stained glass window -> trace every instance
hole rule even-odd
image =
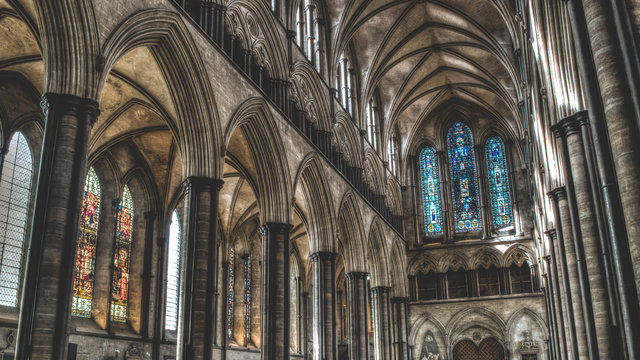
[[[132,197],[128,186],[125,185],[121,202],[118,206],[116,236],[116,241],[114,253],[113,274],[111,290],[111,320],[117,322],[125,322],[127,318],[127,312],[129,281],[131,244],[132,240],[132,227],[134,215],[134,210]]]
[[[229,276],[228,283],[227,308],[227,320],[228,336],[230,339],[233,335],[234,319],[234,297],[235,275],[234,271],[235,261],[235,248],[231,247],[229,251],[229,267],[228,272]]]
[[[245,319],[244,330],[245,341],[247,342],[250,341],[251,335],[251,312],[252,290],[252,264],[251,259],[248,255],[244,260],[244,284],[245,288],[244,299],[244,315]]]
[[[8,151],[5,156],[2,166],[2,173],[0,181],[0,305],[13,307],[17,306],[18,292],[21,276],[22,260],[25,241],[27,220],[30,197],[32,174],[32,155],[28,144],[22,133],[16,132],[10,141]]]
[[[72,302],[72,315],[80,317],[91,317],[93,288],[94,284],[95,259],[99,221],[101,197],[101,189],[99,180],[92,166],[88,171],[85,182],[82,207],[79,222],[79,232],[75,262],[75,267],[74,290]]]
[[[447,135],[453,206],[455,223],[455,231],[458,233],[477,230],[481,230],[482,226],[478,204],[478,192],[476,174],[475,159],[473,149],[473,140],[471,132],[467,126],[460,122],[456,122],[449,130]]]
[[[173,211],[169,232],[167,267],[166,310],[165,308],[165,329],[173,331],[177,330],[178,304],[179,285],[180,253],[181,231],[180,220],[178,216],[177,211]]]
[[[298,267],[297,260],[294,255],[291,255],[290,262],[290,309],[290,345],[292,353],[299,353],[298,338],[298,301],[299,297],[298,290],[298,285],[299,271]]]
[[[493,136],[488,139],[485,146],[489,190],[491,202],[491,212],[494,226],[498,229],[513,225],[513,217],[509,183],[504,142],[498,136]]]
[[[438,167],[438,159],[435,150],[431,147],[426,147],[419,153],[419,165],[423,212],[425,231],[426,235],[437,235],[442,233],[442,219],[441,200]]]

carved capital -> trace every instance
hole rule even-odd
[[[62,116],[64,115],[71,116],[88,121],[91,126],[95,123],[100,113],[99,108],[99,104],[93,100],[72,95],[49,93],[43,95],[40,105],[46,118],[51,114],[54,113],[58,116]]]

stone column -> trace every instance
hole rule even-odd
[[[477,167],[477,188],[479,192],[478,196],[479,200],[480,216],[483,223],[482,229],[483,239],[487,239],[491,237],[493,232],[493,223],[491,213],[491,206],[488,189],[488,181],[486,165],[485,153],[483,145],[475,145],[474,147]]]
[[[522,218],[520,210],[521,206],[521,202],[518,189],[517,177],[516,176],[517,171],[515,166],[516,162],[515,148],[513,140],[505,140],[505,144],[507,152],[507,164],[511,186],[512,206],[515,235],[520,236],[524,235],[522,223]]]
[[[157,271],[156,291],[155,314],[155,318],[153,332],[152,360],[160,360],[160,345],[162,340],[164,340],[164,314],[166,293],[165,272],[167,260],[166,257],[168,243],[166,237],[159,237],[156,239],[157,253]]]
[[[591,328],[587,333],[591,343],[590,349],[592,358],[609,359],[611,349],[609,335],[612,329],[610,306],[605,277],[603,273],[603,261],[595,215],[589,175],[587,170],[587,159],[585,155],[581,130],[582,117],[574,115],[566,118],[553,127],[554,132],[562,138],[562,144],[569,201],[569,209],[574,227],[574,239],[579,269],[588,278],[583,278],[581,284],[583,299],[588,300],[583,306],[585,313],[585,319]]]
[[[543,292],[547,298],[548,308],[549,315],[548,313],[549,322],[548,326],[552,334],[551,344],[553,345],[553,351],[556,359],[564,359],[564,354],[561,349],[564,342],[564,338],[560,332],[558,308],[556,305],[557,295],[556,284],[554,280],[552,268],[554,266],[550,255],[547,255],[543,258],[546,263],[548,272],[541,275],[545,279]]]
[[[289,237],[292,226],[288,224],[278,223],[266,223],[260,228],[262,235],[262,304],[261,315],[262,339],[261,360],[267,360],[290,359],[290,262]]]
[[[181,360],[188,360],[211,359],[217,321],[217,307],[215,294],[217,290],[218,255],[217,238],[218,195],[222,184],[221,180],[199,177],[189,177],[182,183],[185,194],[185,202],[184,241],[186,245],[181,255],[184,260],[181,271],[181,283],[180,312],[178,322],[177,358]]]
[[[375,346],[376,359],[391,359],[391,328],[389,300],[390,287],[380,286],[372,288],[373,298],[373,310],[374,324]]]
[[[442,212],[443,240],[447,242],[453,239],[455,229],[452,202],[446,199],[451,199],[451,189],[449,175],[450,174],[447,170],[447,156],[445,151],[437,151],[436,154],[438,161],[439,169],[438,169],[440,184],[440,188]]]
[[[369,360],[368,313],[368,304],[367,273],[363,272],[351,272],[346,274],[347,282],[347,298],[348,328],[349,360]]]
[[[143,338],[150,338],[152,335],[150,328],[151,315],[153,315],[151,307],[151,298],[152,284],[154,280],[152,270],[152,259],[154,242],[153,239],[156,214],[155,212],[144,212],[145,224],[144,261],[143,268],[143,272],[142,276],[143,280],[142,299],[141,324],[141,328],[140,333]]]
[[[313,310],[313,342],[314,346],[313,357],[314,360],[337,360],[337,342],[336,301],[336,283],[335,278],[337,254],[330,252],[317,252],[311,255],[312,262]]]
[[[68,340],[68,325],[70,314],[74,260],[78,231],[78,223],[87,164],[87,147],[90,130],[99,113],[98,104],[90,99],[73,96],[48,93],[43,96],[41,104],[45,117],[45,126],[41,160],[39,166],[33,220],[31,224],[27,255],[16,346],[16,359],[65,359]]]
[[[559,347],[563,359],[571,359],[568,354],[569,338],[569,334],[565,327],[566,318],[564,302],[565,304],[563,285],[559,280],[561,275],[558,273],[560,272],[559,257],[556,251],[557,239],[557,233],[555,229],[552,229],[546,232],[550,245],[550,262],[549,266],[552,283],[553,298],[554,300],[552,306],[554,307],[556,314],[556,331],[558,335]]]
[[[570,221],[567,196],[565,187],[560,187],[551,191],[548,195],[551,197],[557,226],[556,230],[558,238],[557,248],[560,259],[560,264],[562,265],[564,293],[566,304],[565,303],[567,318],[566,328],[568,327],[571,340],[571,351],[574,355],[573,358],[586,358],[586,335],[584,326],[582,305],[580,297],[578,276],[577,271],[575,250],[572,240],[573,234]]]
[[[408,306],[409,298],[403,297],[395,297],[390,299],[391,307],[392,332],[393,358],[395,360],[409,360],[408,341]]]

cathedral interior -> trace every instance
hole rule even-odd
[[[283,360],[504,360],[640,359],[640,140],[640,0],[0,0],[0,360]]]

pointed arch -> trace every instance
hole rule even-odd
[[[363,162],[361,148],[360,137],[354,123],[350,119],[348,114],[343,111],[338,111],[335,116],[336,120],[333,126],[333,139],[336,143],[335,146],[342,154],[342,156],[349,166],[361,168],[363,167]]]
[[[365,177],[369,185],[375,194],[380,195],[384,195],[385,185],[385,176],[383,167],[379,157],[377,153],[371,149],[367,149],[365,156]]]
[[[526,262],[530,266],[534,266],[536,257],[531,249],[521,244],[514,244],[507,249],[504,253],[503,258],[504,266],[508,267],[514,264],[518,266],[523,266],[521,265]]]
[[[391,284],[388,252],[387,246],[381,224],[380,225],[381,220],[376,216],[371,225],[367,243],[367,248],[369,271],[371,275],[371,287],[380,286],[390,286]]]
[[[267,104],[263,98],[255,97],[247,100],[240,105],[234,113],[225,132],[224,143],[225,150],[237,128],[245,135],[257,172],[256,178],[258,203],[260,207],[260,217],[262,223],[271,222],[285,223],[290,224],[292,220],[291,204],[292,194],[291,180],[287,168],[287,160],[278,127]]]
[[[293,66],[291,75],[292,81],[292,85],[302,107],[309,113],[309,109],[305,105],[305,97],[308,97],[307,101],[309,106],[315,113],[316,122],[318,130],[331,131],[331,119],[328,96],[327,97],[326,86],[321,80],[316,71],[308,61],[298,61]]]
[[[538,327],[542,333],[545,340],[549,338],[548,328],[544,320],[540,318],[539,314],[527,307],[523,307],[511,314],[511,315],[507,321],[506,326],[506,333],[508,338],[514,336],[517,329],[517,323],[521,318],[526,316],[532,319]]]
[[[492,247],[485,246],[477,250],[474,255],[470,257],[469,263],[470,269],[477,270],[483,267],[487,269],[492,265],[499,268],[504,266],[502,254],[496,249]]]
[[[365,262],[366,257],[365,238],[362,222],[362,217],[356,202],[355,196],[352,190],[348,190],[343,197],[339,210],[338,219],[338,223],[339,239],[342,245],[345,273],[356,271],[366,271],[367,269]]]
[[[413,257],[409,263],[407,270],[407,274],[411,276],[416,276],[418,273],[427,274],[431,272],[440,272],[440,265],[438,260],[432,255],[427,252],[423,252]]]
[[[500,317],[500,316],[491,310],[485,308],[475,307],[470,307],[462,310],[453,315],[445,327],[445,333],[450,342],[450,345],[453,345],[460,340],[463,332],[467,329],[474,326],[480,326],[486,329],[503,344],[506,326],[505,322]]]
[[[319,251],[335,252],[336,248],[334,241],[336,228],[334,223],[335,213],[333,208],[331,192],[327,185],[327,178],[321,161],[316,152],[311,152],[301,162],[298,169],[298,174],[294,183],[296,188],[301,185],[307,209],[308,215],[308,223],[307,231],[310,243],[310,254]]]
[[[399,237],[395,237],[392,244],[391,249],[389,265],[389,269],[391,278],[391,297],[409,297],[407,270],[407,263],[406,254],[403,241]]]
[[[438,272],[445,273],[450,270],[455,271],[462,269],[463,270],[472,270],[469,266],[469,261],[466,255],[461,251],[455,251],[448,253],[441,257],[438,261]]]
[[[174,135],[179,147],[183,161],[183,176],[202,176],[212,178],[221,178],[223,163],[223,154],[219,152],[222,139],[219,116],[216,109],[214,94],[207,75],[207,71],[190,34],[180,15],[164,9],[147,9],[134,14],[119,24],[106,40],[102,50],[104,57],[104,68],[100,75],[98,96],[100,95],[107,76],[118,59],[128,52],[139,47],[148,46],[156,58],[167,81],[167,85],[177,112],[178,133]]]

